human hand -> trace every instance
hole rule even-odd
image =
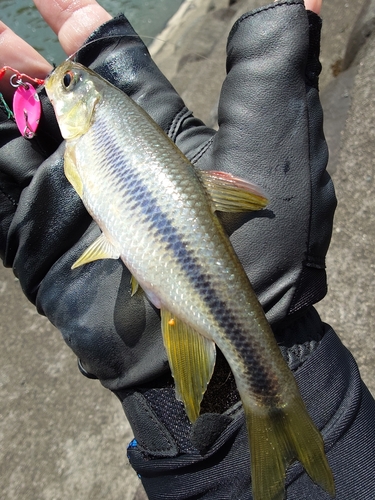
[[[309,10],[319,15],[321,10],[322,4],[322,0],[305,0],[305,6],[306,10]]]
[[[95,0],[82,0],[64,5],[60,0],[34,0],[34,3],[47,23],[57,35],[63,49],[67,55],[71,55],[80,47],[91,33],[102,24],[112,18]],[[15,68],[19,71],[35,78],[43,79],[52,70],[52,66],[33,48],[0,21],[0,38],[2,49],[0,56],[0,67],[7,65]],[[322,0],[305,0],[305,8],[319,15],[321,8]],[[4,81],[0,81],[0,90],[5,96],[13,90]]]
[[[63,49],[68,56],[75,52],[95,29],[105,22],[111,19],[111,15],[107,12],[94,0],[81,0],[77,2],[64,2],[57,0],[35,0],[34,3],[47,23],[57,35]],[[44,79],[53,68],[45,58],[41,56],[38,52],[10,29],[0,20],[0,40],[1,44],[0,67],[8,65],[21,72],[36,78]],[[4,79],[0,84],[0,91],[8,97],[12,90]]]
[[[228,76],[224,84],[219,111],[219,132],[209,130],[186,110],[181,100],[150,59],[146,49],[125,20],[118,19],[101,28],[89,38],[95,42],[80,50],[76,59],[93,68],[138,101],[200,168],[226,170],[256,182],[268,192],[271,202],[263,217],[254,216],[224,217],[224,223],[232,235],[232,241],[271,321],[281,331],[283,322],[321,297],[325,291],[324,257],[328,245],[334,198],[330,182],[325,173],[326,149],[321,133],[321,118],[316,86],[319,70],[316,41],[319,37],[318,19],[312,19],[310,53],[307,20],[301,4],[280,3],[253,16],[244,17],[232,32],[228,46]],[[84,369],[98,378],[122,400],[141,447],[150,452],[150,442],[144,432],[150,429],[160,438],[159,445],[168,456],[186,451],[186,443],[176,440],[166,416],[161,417],[163,405],[172,409],[173,422],[187,435],[188,424],[181,408],[173,399],[173,389],[161,339],[158,314],[143,296],[130,297],[129,274],[119,261],[100,261],[85,267],[73,274],[69,267],[99,233],[62,172],[62,146],[52,155],[61,140],[48,109],[48,103],[44,103],[44,121],[35,140],[26,143],[7,121],[0,142],[7,146],[11,134],[14,149],[1,148],[0,163],[5,186],[2,190],[1,252],[6,265],[12,265],[28,297],[62,332],[66,341],[81,360]],[[207,410],[221,412],[237,400],[230,384],[212,407],[212,400],[207,403]],[[221,363],[222,379],[228,378],[227,366]],[[228,420],[220,420],[221,430]],[[152,452],[156,456],[162,452],[159,448]]]

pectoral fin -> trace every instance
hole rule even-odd
[[[225,172],[215,171],[200,171],[201,179],[213,201],[215,210],[226,212],[243,212],[263,209],[267,205],[268,201],[266,195],[259,187],[254,184]]]
[[[69,146],[69,143],[67,143],[64,155],[64,171],[65,175],[81,199],[83,195],[83,186],[82,181],[76,167],[74,149]]]
[[[102,233],[84,252],[78,260],[73,264],[71,268],[74,269],[80,266],[97,260],[109,258],[114,259],[118,259],[120,256],[120,254]]]
[[[193,422],[198,418],[202,399],[212,375],[214,368],[216,356],[216,348],[214,342],[202,336],[181,321],[176,318],[166,310],[161,309],[161,313],[163,338],[176,388],[176,397],[184,403],[189,420]]]

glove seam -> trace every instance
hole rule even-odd
[[[178,133],[178,132],[181,127],[182,122],[190,116],[192,116],[192,112],[185,106],[183,106],[180,111],[176,114],[168,130],[168,135],[175,143]]]
[[[3,189],[1,185],[0,186],[0,191],[9,201],[12,205],[12,206],[17,207],[18,205],[17,201]]]
[[[250,12],[246,13],[238,19],[232,28],[229,34],[228,39],[228,44],[241,23],[246,20],[259,14],[282,6],[289,5],[297,5],[304,7],[304,3],[300,0],[293,1],[288,1],[280,3],[276,2],[270,5],[253,10]]]
[[[203,144],[203,145],[196,154],[192,157],[190,161],[194,164],[198,162],[211,146],[212,143],[215,136],[212,136],[207,142]]]

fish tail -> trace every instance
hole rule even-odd
[[[333,476],[324,451],[324,443],[320,433],[309,416],[301,398],[295,398],[293,402],[282,408],[265,408],[260,412],[254,412],[252,408],[245,409],[251,454],[251,467],[253,496],[254,500],[283,500],[285,493],[285,475],[287,466],[294,461],[299,460],[313,481],[319,485],[333,497],[335,496],[335,490]]]

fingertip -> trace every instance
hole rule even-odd
[[[112,16],[94,0],[47,0],[34,0],[35,5],[46,22],[58,36],[61,45],[66,54],[70,55],[78,50],[92,32],[104,23],[110,20]]]
[[[322,0],[304,0],[306,10],[309,10],[319,15],[321,10],[322,4]],[[278,2],[280,0],[274,0],[274,2]]]
[[[46,59],[2,22],[0,20],[0,68],[7,66],[14,68],[17,72],[26,74],[33,78],[44,79],[49,72],[51,71],[52,67]],[[6,76],[0,80],[0,92],[9,100],[13,94],[14,90]]]
[[[68,20],[62,26],[58,33],[58,37],[61,45],[66,54],[70,55],[78,50],[83,44],[92,32],[100,26],[111,19],[113,18],[107,11],[97,4],[98,5],[90,5],[72,13]]]
[[[319,15],[321,10],[322,4],[322,0],[305,0],[305,6],[306,10],[309,10]]]

